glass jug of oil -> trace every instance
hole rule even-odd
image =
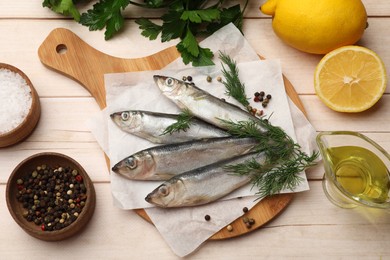
[[[317,135],[316,140],[322,156],[325,170],[323,181],[323,188],[326,195],[332,203],[343,208],[352,208],[358,206],[365,206],[379,208],[390,208],[390,200],[389,196],[390,184],[390,155],[381,147],[372,140],[360,133],[347,131],[336,131],[332,132],[323,132]]]

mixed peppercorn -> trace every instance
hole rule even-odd
[[[16,183],[18,192],[16,196],[18,201],[21,203],[24,209],[23,216],[27,221],[32,222],[41,227],[42,231],[50,231],[59,230],[68,226],[77,219],[86,203],[87,198],[86,194],[87,190],[82,177],[77,170],[69,167],[58,167],[52,168],[45,165],[40,165],[24,178],[18,179]]]

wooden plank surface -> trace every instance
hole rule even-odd
[[[141,36],[133,18],[142,16],[159,18],[160,12],[146,12],[142,10],[126,11],[126,30],[110,41],[104,41],[102,31],[90,32],[84,27],[41,7],[41,1],[20,0],[11,2],[0,1],[0,62],[8,63],[20,68],[28,75],[41,97],[42,117],[35,132],[23,143],[6,149],[0,149],[0,192],[4,194],[6,181],[13,168],[24,158],[36,152],[47,151],[61,152],[77,159],[88,172],[95,184],[97,196],[97,206],[95,215],[87,229],[75,239],[56,243],[48,243],[34,239],[23,232],[12,219],[4,203],[0,203],[0,259],[67,259],[71,257],[94,259],[153,259],[157,256],[161,259],[177,259],[153,226],[147,223],[132,211],[119,210],[113,206],[104,154],[85,125],[85,121],[100,109],[89,93],[76,82],[44,67],[39,60],[37,50],[43,40],[54,28],[63,27],[73,31],[94,48],[110,55],[126,58],[136,58],[150,55],[176,44],[148,40]],[[321,164],[307,172],[311,191],[296,194],[292,202],[281,215],[260,230],[235,239],[207,242],[187,259],[235,259],[239,256],[249,259],[278,259],[293,258],[328,259],[390,259],[390,217],[386,211],[374,211],[344,210],[334,206],[326,199],[321,186],[323,171]],[[340,114],[327,109],[314,94],[312,79],[315,66],[321,57],[302,53],[283,44],[274,34],[271,28],[271,19],[260,14],[257,9],[265,0],[250,1],[243,26],[245,36],[256,51],[269,59],[280,59],[284,73],[294,86],[307,112],[309,119],[317,131],[334,130],[349,130],[362,131],[390,152],[390,131],[388,121],[389,116],[390,90],[388,86],[385,96],[373,110],[357,115]],[[390,3],[386,0],[363,0],[369,16],[370,26],[359,43],[376,51],[382,58],[390,72],[390,36],[387,31],[390,26]]]

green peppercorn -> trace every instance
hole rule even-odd
[[[206,77],[207,82],[212,82],[212,80],[211,76],[207,76],[207,79]]]
[[[22,213],[22,216],[26,218],[27,217],[29,213],[28,210],[24,210]]]

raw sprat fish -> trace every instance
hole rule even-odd
[[[174,144],[169,144],[152,147],[138,152],[125,158],[117,163],[112,169],[116,173],[133,180],[167,180],[176,175],[199,167],[247,153],[252,152],[257,144],[256,140],[252,138],[223,137],[219,138],[214,138],[198,140]]]
[[[249,183],[252,179],[247,175],[239,175],[227,170],[225,166],[229,165],[243,163],[249,160],[255,159],[258,163],[264,163],[265,157],[263,153],[251,153],[230,159],[229,159],[195,169],[178,175],[170,179],[159,186],[146,196],[145,200],[148,202],[157,206],[166,208],[179,207],[195,206],[209,203],[219,199],[239,188]]]
[[[199,88],[194,85],[174,78],[156,75],[154,77],[155,82],[165,96],[175,103],[180,109],[187,109],[195,116],[220,128],[225,129],[227,128],[223,120],[228,121],[238,122],[252,120],[257,120],[259,119],[237,106],[222,100]],[[265,129],[259,129],[265,131]]]
[[[114,113],[110,115],[111,118],[119,128],[125,132],[135,135],[154,143],[161,144],[176,143],[199,139],[217,137],[225,137],[230,135],[227,132],[223,130],[196,118],[192,118],[190,127],[184,131],[178,131],[171,133],[163,134],[167,128],[178,120],[178,115],[138,110],[131,110],[127,111],[123,111]]]

